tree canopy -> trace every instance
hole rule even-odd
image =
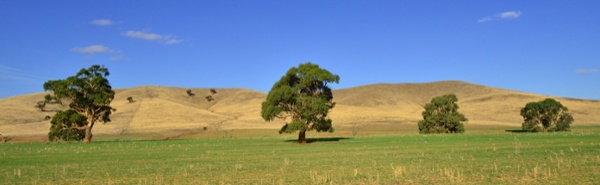
[[[82,127],[78,124],[71,125],[73,129],[85,130],[84,142],[91,142],[92,136],[92,129],[96,121],[102,121],[103,123],[110,122],[110,114],[115,110],[110,105],[115,93],[106,78],[109,74],[108,69],[103,66],[98,65],[94,65],[87,69],[83,68],[75,75],[62,80],[48,80],[43,86],[45,91],[53,91],[53,99],[70,101],[69,105],[69,109],[86,118]]]
[[[525,107],[521,109],[521,115],[524,119],[522,126],[523,130],[534,132],[543,132],[566,131],[570,131],[570,125],[574,120],[572,116],[568,113],[568,109],[559,102],[551,98],[548,98],[542,101],[527,103]]]
[[[319,132],[333,132],[332,120],[327,117],[329,110],[333,108],[336,104],[332,101],[333,95],[328,83],[339,83],[340,77],[326,70],[321,68],[316,64],[308,62],[297,67],[293,67],[278,81],[273,86],[269,92],[266,100],[262,104],[262,109],[261,113],[264,120],[271,121],[279,118],[287,121],[278,133],[292,133],[299,130],[298,143],[306,143],[305,134],[306,131],[315,130]]]
[[[439,96],[432,99],[430,103],[426,104],[424,107],[425,110],[422,112],[423,120],[419,121],[418,124],[420,133],[426,134],[429,133],[464,133],[464,124],[462,123],[469,120],[462,114],[457,111],[459,107],[457,103],[458,99],[454,94],[446,94],[448,95]]]

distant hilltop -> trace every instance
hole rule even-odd
[[[334,128],[350,127],[354,124],[371,125],[375,128],[379,125],[386,125],[392,128],[417,129],[417,123],[421,118],[422,107],[434,97],[450,93],[455,94],[458,98],[459,111],[469,119],[466,128],[473,125],[507,126],[520,127],[523,120],[519,113],[526,103],[550,98],[554,98],[568,108],[575,120],[573,125],[600,125],[600,101],[553,97],[484,86],[458,81],[439,81],[441,82],[406,84],[375,84],[337,90],[333,92],[335,105],[330,114]],[[261,117],[261,103],[266,99],[266,93],[241,88],[217,89],[212,93],[210,88],[181,88],[175,87],[143,86],[116,90],[116,94],[111,106],[118,110],[111,115],[112,121],[106,124],[98,123],[94,128],[94,134],[160,133],[181,134],[192,133],[206,128],[233,129],[278,129],[283,125],[283,121],[265,122]],[[50,124],[45,118],[64,108],[56,104],[48,105],[45,112],[35,108],[36,103],[43,100],[46,93],[37,93],[0,99],[0,135],[47,135]],[[187,93],[188,89],[192,92],[193,96]],[[209,94],[213,100],[208,101]],[[127,100],[130,96],[132,101]]]

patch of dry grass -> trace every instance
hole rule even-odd
[[[370,127],[385,127],[403,129],[415,129],[417,121],[421,119],[422,106],[429,102],[433,97],[454,92],[458,97],[460,110],[470,120],[467,125],[499,125],[509,127],[519,127],[522,120],[519,114],[521,108],[528,102],[541,100],[549,97],[545,96],[488,87],[455,81],[445,81],[419,84],[377,84],[338,90],[334,90],[334,100],[337,104],[330,114],[336,128],[348,128],[355,124]],[[279,129],[284,121],[265,122],[260,115],[262,101],[267,97],[265,93],[244,89],[216,89],[217,93],[211,96],[216,100],[209,102],[204,97],[211,94],[208,88],[191,88],[196,96],[188,96],[185,88],[148,86],[116,90],[116,96],[111,105],[118,110],[111,116],[112,122],[105,124],[99,123],[93,128],[96,135],[109,134],[133,134],[154,133],[172,136],[198,131],[205,127],[211,128],[217,126],[224,130],[239,129]],[[49,105],[46,112],[39,111],[34,106],[47,93],[39,93],[0,99],[0,134],[11,136],[22,135],[47,135],[49,122],[43,118],[47,115],[53,115],[55,110],[65,109],[58,105]],[[555,98],[568,108],[575,119],[574,125],[600,124],[600,101],[582,100],[551,97]],[[126,97],[132,97],[135,101],[130,104]]]

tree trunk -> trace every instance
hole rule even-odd
[[[92,131],[91,133],[92,127],[88,126],[85,128],[85,132],[84,143],[90,143],[92,138]]]
[[[298,143],[302,144],[306,144],[307,142],[306,143],[306,139],[305,135],[306,131],[300,131],[299,134],[298,139]]]

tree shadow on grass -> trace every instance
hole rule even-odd
[[[348,137],[324,137],[322,138],[306,138],[306,143],[323,142],[339,142],[343,140],[352,139]],[[294,140],[286,140],[285,142],[297,143],[299,141],[296,139],[292,139]]]
[[[506,132],[515,133],[534,133],[532,131],[526,130],[505,130]]]

